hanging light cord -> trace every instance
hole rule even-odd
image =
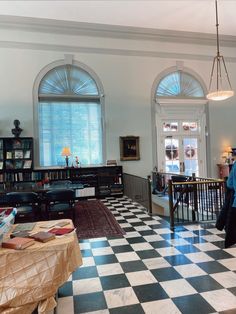
[[[220,57],[219,46],[219,32],[218,27],[219,29],[218,14],[218,9],[217,0],[215,0],[216,16],[216,25],[217,41],[217,56]]]
[[[224,58],[221,54],[220,56],[219,45],[219,32],[218,27],[219,29],[218,15],[218,11],[217,0],[215,0],[216,16],[216,27],[217,45],[217,54],[215,58],[214,56],[214,59],[212,67],[210,82],[209,86],[209,90],[211,90],[211,88],[213,77],[215,64],[216,62],[217,68],[217,73],[216,82],[217,92],[219,89],[219,79],[221,84],[222,86],[222,77],[221,72],[222,74],[221,67],[221,59],[222,61],[228,82],[229,85],[232,91],[232,88],[228,73],[224,59]]]

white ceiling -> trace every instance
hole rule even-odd
[[[97,0],[90,0],[84,1],[76,0],[72,1],[42,0],[37,1],[35,0],[17,1],[10,0],[6,1],[0,1],[0,15],[6,15],[21,16],[83,22],[115,25],[132,26],[146,28],[162,29],[210,33],[216,33],[215,22],[215,0],[151,0],[107,0],[103,1]],[[219,30],[220,34],[231,35],[236,36],[236,0],[218,0],[219,22]]]

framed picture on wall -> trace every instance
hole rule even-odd
[[[138,136],[137,136],[127,136],[123,137],[120,137],[120,160],[123,161],[136,160],[140,160],[139,138]]]

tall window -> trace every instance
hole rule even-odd
[[[157,158],[157,166],[160,171],[172,173],[179,173],[187,175],[192,175],[192,173],[203,176],[206,174],[206,141],[205,132],[206,120],[204,107],[206,103],[204,90],[199,80],[191,74],[181,70],[174,70],[161,77],[158,81],[154,91],[154,97],[156,100],[156,105],[155,126],[157,138],[156,154]]]
[[[38,96],[38,125],[40,166],[48,166],[65,165],[65,159],[61,155],[63,147],[69,147],[71,151],[72,155],[70,159],[70,164],[77,155],[81,164],[100,164],[103,162],[102,145],[102,122],[101,124],[102,112],[100,98],[101,96],[97,85],[95,81],[88,72],[74,65],[68,64],[58,66],[49,71],[42,79],[39,85]]]

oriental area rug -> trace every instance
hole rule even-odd
[[[115,236],[121,236],[125,233],[120,226],[111,212],[109,208],[108,208],[99,200],[86,200],[84,201],[80,201],[75,204],[75,225],[78,239],[83,239],[100,237]]]

